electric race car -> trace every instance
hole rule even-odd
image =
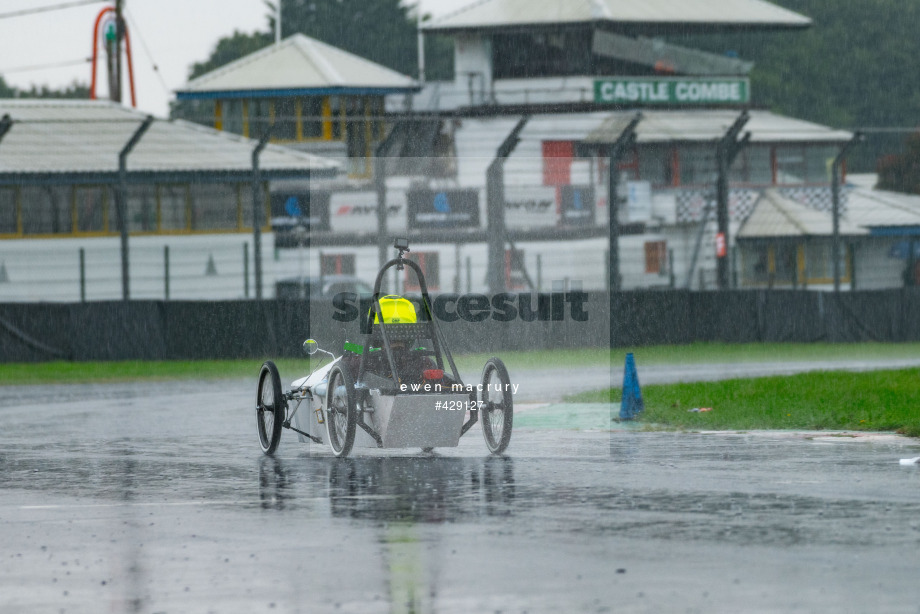
[[[271,456],[278,448],[283,427],[297,433],[301,442],[328,443],[335,456],[346,457],[355,446],[374,448],[421,448],[427,452],[437,447],[454,447],[477,421],[481,421],[486,446],[492,454],[503,454],[510,441],[513,419],[512,389],[507,369],[499,358],[490,358],[483,368],[480,383],[464,385],[435,317],[423,273],[419,265],[403,256],[409,249],[407,239],[396,240],[397,257],[387,262],[378,272],[373,291],[373,301],[364,326],[363,344],[347,343],[340,357],[320,348],[312,338],[303,343],[307,354],[326,353],[332,360],[294,383],[283,392],[278,371],[272,360],[263,363],[259,377],[256,404],[257,427],[262,451]],[[400,271],[409,266],[416,274],[421,293],[421,308],[418,314],[412,302],[399,296],[379,296],[386,272],[394,267]]]

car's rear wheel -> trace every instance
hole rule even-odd
[[[280,442],[281,431],[285,417],[286,409],[286,401],[281,390],[280,376],[276,367],[272,361],[266,361],[262,366],[259,377],[256,405],[256,411],[257,427],[262,451],[268,455],[272,455],[276,450]]]
[[[356,428],[357,413],[354,386],[348,370],[341,365],[336,365],[329,372],[326,403],[326,419],[327,437],[333,452],[338,457],[346,457],[350,452],[354,443]]]
[[[505,366],[501,360],[493,357],[488,360],[483,370],[481,381],[482,389],[478,394],[478,409],[484,438],[489,451],[494,454],[500,454],[504,452],[510,442],[513,419],[513,401],[509,375]]]

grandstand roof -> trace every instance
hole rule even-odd
[[[803,237],[832,237],[832,218],[831,214],[808,207],[785,196],[775,189],[768,189],[758,199],[751,214],[741,226],[736,237],[740,239],[784,238]],[[839,222],[839,235],[844,236],[854,236],[870,234],[864,229],[842,216]]]
[[[107,101],[66,100],[0,99],[0,117],[8,115],[13,124],[0,142],[0,184],[19,184],[33,182],[111,182],[117,178],[120,152],[147,116],[141,112]],[[127,167],[133,181],[141,174],[155,174],[162,180],[235,181],[251,178],[253,151],[256,141],[218,131],[185,121],[160,119],[154,121],[127,158]],[[278,146],[268,145],[260,156],[260,169],[265,179],[303,177],[307,175],[332,176],[340,167],[335,161]]]
[[[277,44],[267,47],[189,81],[177,94],[179,99],[251,97],[337,93],[344,94],[386,94],[407,92],[417,90],[419,86],[413,79],[374,62],[301,34],[294,34]]]
[[[612,0],[480,0],[423,26],[426,31],[453,31],[495,29],[510,29],[539,26],[545,27],[589,23],[611,27],[633,26],[681,28],[685,31],[699,29],[777,29],[808,28],[812,19],[763,0],[652,0],[633,1]]]

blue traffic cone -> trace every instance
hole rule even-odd
[[[624,375],[620,413],[620,420],[631,420],[637,418],[639,413],[644,410],[644,402],[642,398],[634,357],[632,353],[627,353],[626,357]]]

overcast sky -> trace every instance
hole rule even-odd
[[[173,91],[184,84],[191,65],[207,58],[219,38],[236,30],[250,32],[265,28],[267,9],[263,0],[125,0],[134,59],[135,81],[139,109],[165,117]],[[36,84],[63,87],[76,80],[89,84],[91,68],[86,60],[92,53],[92,33],[95,16],[108,4],[101,2],[24,16],[7,16],[22,10],[77,2],[81,0],[0,0],[0,73],[8,84],[23,88]],[[474,0],[421,0],[423,11],[438,16],[472,2]],[[101,98],[107,95],[104,63],[99,63],[97,93]],[[69,64],[54,68],[46,67],[53,64]],[[159,77],[153,69],[155,63],[159,68]],[[129,100],[126,88],[124,100]]]

